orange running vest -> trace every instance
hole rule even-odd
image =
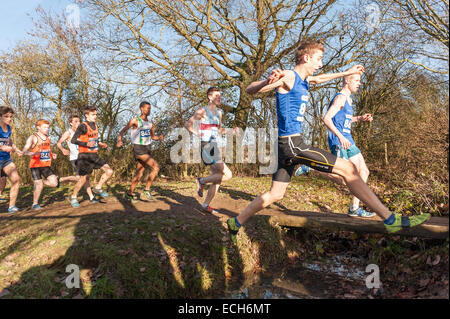
[[[89,126],[87,122],[83,122],[87,128],[87,133],[83,135],[80,135],[78,139],[81,142],[83,142],[87,143],[91,141],[95,141],[95,145],[92,147],[88,147],[79,145],[79,153],[97,153],[98,151],[98,127],[95,123],[95,130],[94,130]]]
[[[37,138],[37,142],[36,144],[30,151],[34,153],[39,151],[39,154],[37,155],[32,156],[30,162],[30,168],[46,167],[50,167],[51,165],[51,156],[52,156],[50,140],[48,136],[47,136],[46,140],[43,140],[39,135],[35,134],[34,134]]]

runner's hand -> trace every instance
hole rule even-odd
[[[343,137],[341,138],[339,138],[339,140],[343,149],[348,149],[351,145],[350,141],[347,138]]]
[[[120,140],[116,142],[118,143],[115,145],[119,148],[121,148],[123,146],[123,142]]]
[[[164,140],[164,136],[162,134],[159,136],[159,140]]]
[[[275,69],[274,71],[273,69],[268,79],[268,83],[266,84],[271,84],[277,81],[284,76],[285,76],[285,72],[279,69]]]
[[[63,155],[67,156],[70,155],[70,151],[69,151],[65,149],[62,150]]]
[[[360,65],[356,65],[350,68],[345,72],[347,76],[348,75],[355,74],[359,74],[361,75],[364,71],[364,66]]]
[[[370,122],[373,121],[373,117],[372,116],[370,113],[367,113],[361,116],[361,121],[366,121]]]
[[[57,154],[56,153],[52,153],[52,158],[55,159],[57,158]]]
[[[105,143],[101,142],[100,142],[99,141],[98,145],[105,149],[109,146]]]

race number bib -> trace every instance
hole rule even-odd
[[[98,138],[89,138],[89,142],[90,142],[94,141],[95,143],[96,144],[92,147],[89,147],[89,150],[93,151],[98,149]]]
[[[143,138],[147,138],[151,136],[151,129],[140,129],[140,137]]]
[[[50,150],[46,150],[48,151],[41,151],[40,154],[40,161],[43,162],[50,161],[50,158],[51,154]]]

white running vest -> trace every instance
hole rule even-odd
[[[140,117],[137,117],[138,122],[138,126],[136,129],[132,128],[131,129],[131,140],[132,144],[143,145],[149,145],[152,141],[151,134],[152,122],[142,120]]]
[[[78,145],[76,144],[72,144],[71,141],[73,136],[75,132],[71,129],[69,129],[70,134],[70,138],[67,142],[69,149],[70,153],[69,158],[70,161],[75,160],[77,160],[79,152]]]
[[[222,114],[222,110],[216,108],[216,113],[214,116],[212,113],[207,106],[206,108],[205,106],[206,114],[206,119],[200,121],[200,131],[202,134],[201,141],[206,142],[208,142],[212,140],[217,138],[219,134],[218,130],[220,122],[220,115]]]

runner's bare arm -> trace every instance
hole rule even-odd
[[[27,140],[24,147],[22,151],[23,153],[23,155],[30,156],[38,155],[36,154],[39,152],[29,152],[28,150],[34,146],[37,142],[37,139],[35,135],[31,135]]]
[[[371,122],[373,119],[372,114],[368,113],[365,114],[360,116],[356,116],[352,117],[352,123],[355,122],[363,121],[364,122],[366,121]]]
[[[65,131],[59,140],[58,139],[57,146],[65,156],[69,155],[70,154],[69,150],[65,149],[62,145],[63,142],[68,140],[70,136],[70,131],[66,131],[66,133]]]
[[[267,92],[280,87],[284,87],[288,91],[291,89],[295,80],[295,74],[291,71],[285,71],[275,70],[267,79],[253,82],[246,88],[246,93],[253,95],[254,94]],[[279,71],[278,75],[273,73]]]
[[[186,122],[185,127],[190,133],[195,135],[199,136],[200,132],[196,132],[193,127],[195,121],[199,121],[206,116],[206,112],[205,109],[201,108],[202,109],[198,109],[190,119]]]
[[[152,140],[158,141],[159,140],[163,140],[164,138],[164,136],[162,134],[158,136],[155,135],[154,126],[155,125],[152,125],[151,129],[150,133],[151,131],[151,136]]]
[[[121,147],[122,145],[122,138],[123,134],[125,134],[132,126],[133,128],[138,126],[137,120],[136,118],[132,118],[128,123],[120,132],[118,136],[117,143],[117,147]]]
[[[307,79],[310,85],[311,84],[318,84],[322,83],[338,78],[353,74],[362,74],[364,71],[364,67],[361,65],[355,65],[347,70],[347,71],[335,73],[330,73],[314,76],[309,76]]]

